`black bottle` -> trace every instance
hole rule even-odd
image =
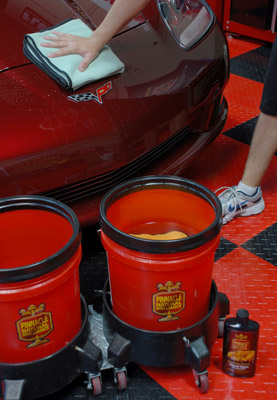
[[[243,309],[239,309],[236,314],[236,318],[227,318],[224,325],[223,344],[222,368],[225,373],[233,376],[245,378],[246,377],[251,377],[255,375],[258,342],[259,330],[259,325],[256,321],[249,320],[249,314],[247,310]]]

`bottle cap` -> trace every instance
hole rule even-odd
[[[249,312],[245,309],[239,309],[238,311],[237,309],[236,315],[237,319],[240,323],[244,325],[245,324],[247,324],[249,316]]]

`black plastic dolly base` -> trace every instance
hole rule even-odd
[[[1,390],[4,400],[29,400],[38,398],[55,392],[63,388],[75,379],[82,373],[86,373],[89,381],[88,387],[94,391],[94,394],[100,394],[102,391],[100,374],[100,370],[102,362],[102,353],[99,348],[92,343],[89,339],[89,332],[88,313],[86,303],[83,297],[81,297],[82,323],[81,329],[72,341],[59,351],[47,357],[32,362],[16,364],[8,364],[0,363],[0,379],[1,381],[0,394],[1,399]]]
[[[105,284],[103,292],[103,326],[104,334],[109,344],[107,355],[109,362],[117,368],[121,368],[129,362],[133,362],[138,364],[155,367],[171,367],[183,365],[191,366],[195,378],[196,384],[202,393],[208,391],[208,374],[207,369],[210,364],[210,349],[218,336],[222,336],[225,316],[229,313],[230,306],[229,301],[226,295],[218,292],[214,280],[211,287],[210,305],[208,313],[204,318],[197,323],[184,329],[164,332],[148,331],[136,328],[126,323],[120,319],[113,313],[110,301],[109,286],[108,280]]]
[[[107,356],[107,352],[109,344],[106,339],[103,330],[103,314],[100,312],[95,310],[93,305],[90,305],[88,309],[89,309],[90,313],[89,319],[91,326],[91,340],[102,352],[103,357],[103,361],[100,372],[102,373],[105,370],[109,370],[111,369],[113,373],[114,383],[118,391],[124,391],[127,387],[127,370],[125,366],[117,368],[108,362]],[[101,297],[101,306],[102,304],[102,295]]]

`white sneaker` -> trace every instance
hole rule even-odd
[[[248,216],[260,213],[264,210],[265,206],[260,185],[252,196],[247,195],[243,192],[239,190],[237,186],[231,187],[222,187],[215,191],[215,193],[224,190],[218,196],[222,206],[222,211],[223,225],[235,218],[241,216]]]

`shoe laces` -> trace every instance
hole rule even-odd
[[[236,190],[236,186],[231,187],[225,186],[223,186],[215,191],[215,194],[223,190],[218,196],[221,202],[223,210],[223,215],[230,213],[230,215],[234,215],[235,214],[237,210],[237,206],[239,206],[240,210],[242,210],[242,208],[239,196]],[[229,204],[231,203],[234,209],[230,212],[227,208],[228,203]]]

